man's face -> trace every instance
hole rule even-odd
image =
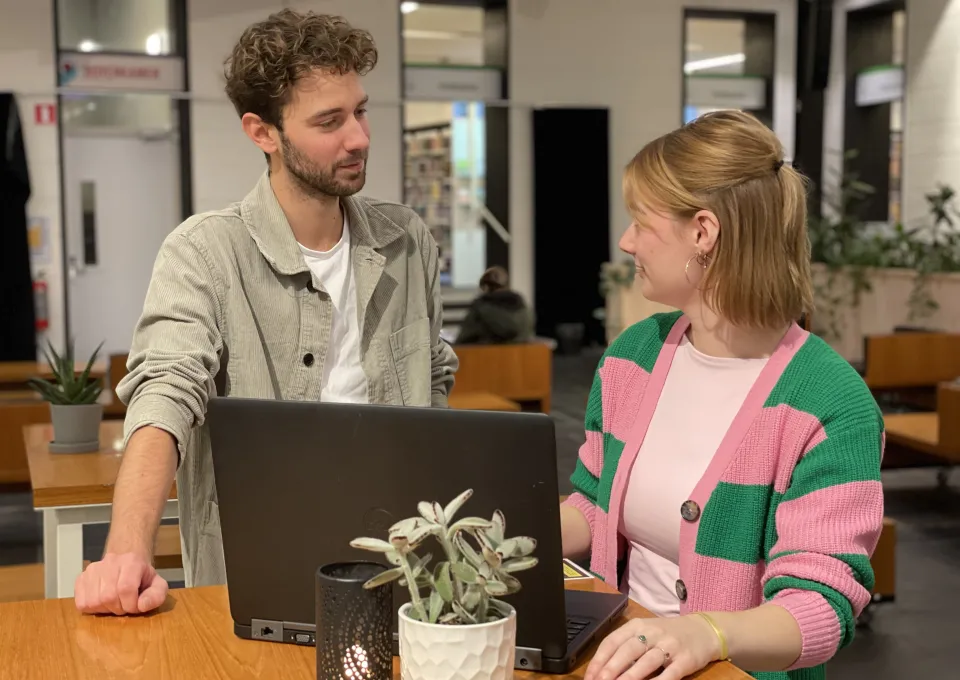
[[[359,192],[364,187],[370,138],[366,108],[368,98],[360,83],[360,76],[354,72],[343,75],[318,72],[298,83],[287,106],[283,109],[283,129],[279,132],[279,153],[281,162],[294,181],[305,194],[315,196],[348,196]]]

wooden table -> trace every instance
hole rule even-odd
[[[887,439],[891,442],[898,443],[934,455],[938,455],[939,420],[938,413],[918,412],[916,413],[896,413],[884,415],[884,422]]]
[[[233,633],[226,586],[173,590],[164,606],[151,615],[129,618],[80,616],[72,600],[53,600],[0,604],[0,680],[111,680],[116,679],[159,680],[189,678],[236,680],[274,678],[289,680],[316,680],[316,652],[314,648],[239,639]],[[692,677],[702,680],[749,680],[749,676],[728,663],[716,663]],[[516,672],[516,680],[583,678],[586,661],[569,677]],[[650,616],[644,609],[632,603],[624,616],[631,618]],[[573,582],[582,589],[608,589],[595,581]],[[399,679],[399,663],[395,658],[393,678]]]
[[[53,439],[52,424],[32,425],[23,428],[35,510],[43,512],[44,535],[43,542],[46,597],[72,597],[75,579],[82,572],[82,540],[83,524],[110,523],[114,486],[122,458],[119,448],[123,437],[123,421],[103,421],[100,428],[100,452],[84,454],[50,454],[48,443]],[[163,518],[178,518],[175,484],[163,512]]]

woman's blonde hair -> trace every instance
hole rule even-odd
[[[700,286],[711,309],[736,326],[768,329],[779,327],[813,311],[813,297],[810,268],[810,247],[807,229],[806,180],[783,160],[783,148],[775,134],[750,114],[737,111],[721,111],[703,115],[692,122],[647,144],[629,163],[624,173],[623,188],[628,209],[635,217],[645,209],[666,214],[680,220],[690,220],[701,209],[715,213],[721,228]]]

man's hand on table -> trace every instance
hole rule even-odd
[[[75,586],[75,603],[79,611],[86,614],[109,614],[122,615],[141,614],[154,610],[166,600],[168,584],[148,561],[135,553],[114,554],[108,552],[101,561],[91,563],[77,579]]]

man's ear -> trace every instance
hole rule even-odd
[[[720,233],[720,224],[718,219],[713,212],[706,210],[701,210],[696,213],[693,219],[693,224],[696,231],[696,246],[698,250],[706,255],[711,253],[719,239]]]
[[[241,119],[242,128],[247,136],[265,153],[269,155],[274,153],[278,150],[279,136],[277,129],[273,126],[263,121],[258,115],[248,112],[243,115]]]

